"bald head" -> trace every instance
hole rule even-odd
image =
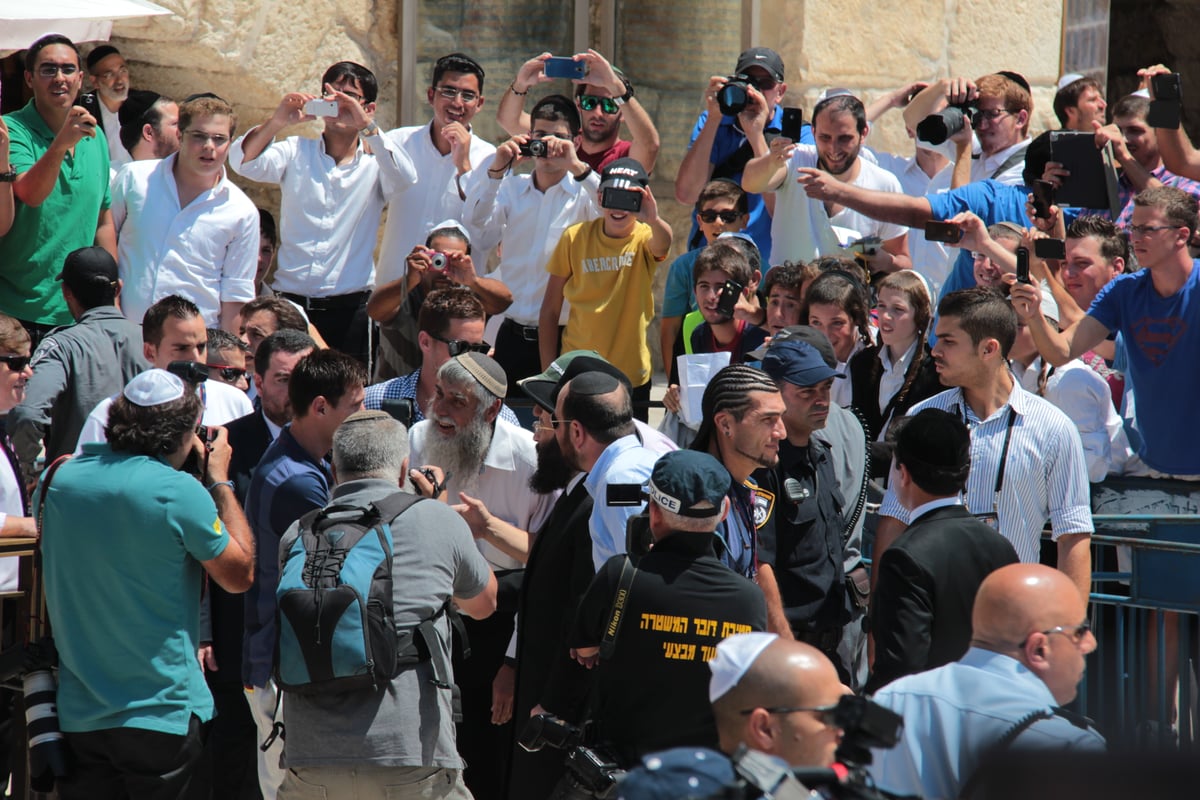
[[[974,605],[972,645],[1013,656],[1042,679],[1061,704],[1074,698],[1083,673],[1085,656],[1096,648],[1095,638],[1083,626],[1087,618],[1087,603],[1072,580],[1060,571],[1038,564],[1012,564],[991,573],[980,586]]]
[[[722,750],[731,754],[741,742],[756,750],[781,757],[791,765],[827,766],[833,762],[834,751],[840,738],[840,731],[825,724],[822,714],[806,711],[778,711],[787,708],[821,708],[835,705],[841,696],[851,691],[839,681],[836,669],[826,656],[810,645],[797,641],[777,639],[763,650],[731,689],[712,703]]]

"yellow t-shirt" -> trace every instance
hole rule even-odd
[[[614,239],[603,233],[604,217],[571,226],[565,231],[547,265],[547,272],[567,279],[563,291],[570,310],[562,341],[562,352],[580,349],[593,349],[625,373],[635,388],[646,383],[651,379],[651,363],[646,333],[654,313],[652,286],[658,261],[649,249],[653,232],[649,225],[638,221],[632,234],[625,239]]]

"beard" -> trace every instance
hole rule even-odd
[[[472,420],[466,427],[457,429],[453,435],[447,436],[435,427],[426,438],[426,462],[440,467],[447,476],[447,482],[452,488],[449,495],[451,503],[458,502],[458,493],[462,492],[476,497],[479,486],[479,476],[493,436],[492,424],[480,415]],[[439,417],[432,412],[432,401],[426,411],[426,417],[433,423],[453,424],[451,420]]]
[[[548,494],[554,491],[565,488],[576,470],[569,464],[556,440],[551,440],[537,443],[536,447],[537,455],[537,466],[529,481],[529,488],[533,491],[540,494]]]
[[[619,129],[620,122],[615,122],[604,127],[603,129],[595,130],[585,125],[581,128],[581,135],[583,139],[591,143],[602,143],[606,141],[616,133]]]

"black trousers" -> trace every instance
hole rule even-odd
[[[59,800],[175,800],[184,795],[203,749],[204,729],[198,718],[192,715],[187,735],[182,736],[135,728],[110,729],[83,733],[65,733],[69,774],[57,783]]]
[[[532,408],[528,403],[528,397],[517,384],[518,380],[542,373],[538,338],[530,332],[526,333],[527,328],[507,319],[500,327],[494,347],[494,358],[505,371],[509,388],[507,397],[520,402],[513,409],[521,423],[527,427],[532,424],[534,416]],[[561,327],[555,351],[561,351]]]
[[[369,350],[368,326],[370,322],[365,308],[370,292],[362,292],[356,303],[350,295],[329,299],[328,305],[322,303],[327,298],[314,298],[310,301],[313,307],[308,307],[303,297],[287,294],[283,295],[304,307],[308,318],[330,347],[360,360],[364,365],[368,363]]]

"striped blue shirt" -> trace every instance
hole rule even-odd
[[[937,408],[964,418],[971,435],[971,464],[965,503],[972,515],[998,513],[999,531],[1013,544],[1022,563],[1037,563],[1040,556],[1040,536],[1047,519],[1051,522],[1054,541],[1064,534],[1092,532],[1093,528],[1086,461],[1078,431],[1069,418],[1049,402],[1022,389],[1016,380],[1008,403],[981,422],[967,404],[960,388],[947,390],[914,406],[908,413],[912,415],[926,408]],[[995,488],[1011,407],[1015,416],[1001,492],[997,503]],[[909,516],[889,487],[879,513],[909,523]]]
[[[406,398],[415,401],[421,372],[419,368],[411,373],[366,387],[364,394],[364,409],[381,410],[382,400]],[[506,405],[502,404],[498,417],[521,428],[521,423],[512,410]],[[414,404],[413,425],[425,419],[424,409],[420,408],[418,404]]]

